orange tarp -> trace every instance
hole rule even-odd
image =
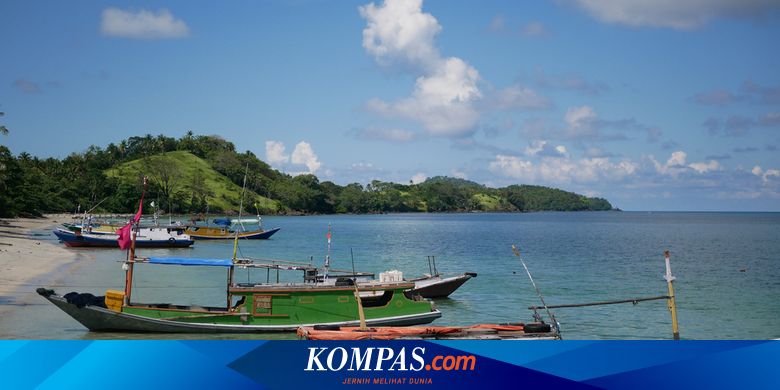
[[[383,327],[369,328],[365,331],[361,331],[359,327],[341,327],[340,330],[316,330],[312,327],[299,327],[297,331],[298,336],[311,340],[362,340],[366,339],[389,340],[405,337],[441,335],[462,332],[471,329],[491,329],[497,331],[523,331],[524,325],[510,325],[481,324],[465,327],[432,326],[422,327]]]

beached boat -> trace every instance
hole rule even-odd
[[[53,233],[68,247],[105,247],[118,248],[118,234],[111,232],[87,232],[81,228],[76,229],[72,226],[54,229]],[[195,243],[189,236],[176,229],[162,228],[140,228],[137,233],[136,246],[147,248],[182,248],[191,246]]]
[[[125,291],[107,291],[105,297],[72,293],[61,296],[50,290],[39,288],[38,293],[92,331],[167,332],[184,333],[242,333],[283,331],[294,332],[298,327],[322,324],[332,326],[354,326],[359,324],[357,299],[354,286],[348,284],[329,286],[313,284],[238,284],[233,281],[234,267],[297,270],[297,267],[253,262],[248,260],[177,258],[136,258],[125,261],[126,275]],[[138,263],[189,266],[207,266],[227,269],[227,297],[225,306],[211,307],[140,303],[132,301],[133,269]],[[366,323],[372,326],[402,326],[429,323],[442,315],[430,302],[406,292],[414,285],[410,283],[397,283],[389,284],[375,283],[368,286],[361,286],[362,291],[374,293],[373,297],[361,297]]]

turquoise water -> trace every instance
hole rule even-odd
[[[588,213],[468,214],[404,214],[349,216],[265,217],[263,226],[283,228],[271,240],[241,241],[240,250],[244,256],[321,263],[326,251],[326,233],[329,222],[333,227],[332,268],[351,269],[350,248],[354,253],[356,270],[376,272],[398,268],[407,278],[429,272],[426,256],[435,255],[439,271],[449,275],[475,271],[479,276],[469,281],[448,299],[435,301],[443,315],[435,324],[462,324],[532,320],[528,307],[540,302],[518,259],[512,255],[511,244],[517,244],[548,304],[575,303],[665,295],[663,250],[671,250],[681,336],[692,339],[763,339],[780,337],[780,213],[683,213],[593,212]],[[664,300],[643,303],[554,310],[566,339],[640,339],[671,338],[671,319]],[[223,305],[225,272],[195,267],[140,266],[137,273],[138,283],[149,288],[136,288],[133,300]],[[91,333],[34,294],[32,285],[15,303],[22,306],[0,319],[0,338],[120,338],[149,336]],[[123,278],[118,250],[72,249],[82,255],[80,259],[45,282],[63,293],[74,290],[102,295],[105,288],[122,288]],[[141,255],[154,256],[230,257],[233,242],[198,242],[189,250],[144,250]],[[236,280],[276,280],[275,272],[238,270]],[[295,272],[280,279],[298,281],[302,274]]]

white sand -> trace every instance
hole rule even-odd
[[[37,237],[31,236],[32,231],[50,229],[62,222],[67,222],[71,220],[70,215],[49,215],[43,218],[35,219],[22,218],[18,219],[0,219],[0,296],[10,297],[12,299],[19,295],[22,290],[30,292],[30,283],[36,280],[47,279],[47,275],[53,277],[59,268],[78,259],[75,253],[68,251],[64,245],[51,240],[41,240]],[[9,306],[0,303],[0,314],[9,310]]]

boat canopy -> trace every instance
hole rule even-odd
[[[214,219],[213,222],[214,224],[223,226],[227,226],[231,225],[231,220],[227,218],[216,218],[218,219]]]
[[[175,265],[196,266],[216,266],[229,267],[233,265],[233,261],[230,259],[219,259],[197,258],[175,257],[148,257],[148,263],[155,264]]]
[[[221,218],[212,219],[214,224],[219,225],[229,226],[232,224],[243,223],[252,224],[256,224],[260,222],[260,219],[256,218],[243,218],[239,219]]]

